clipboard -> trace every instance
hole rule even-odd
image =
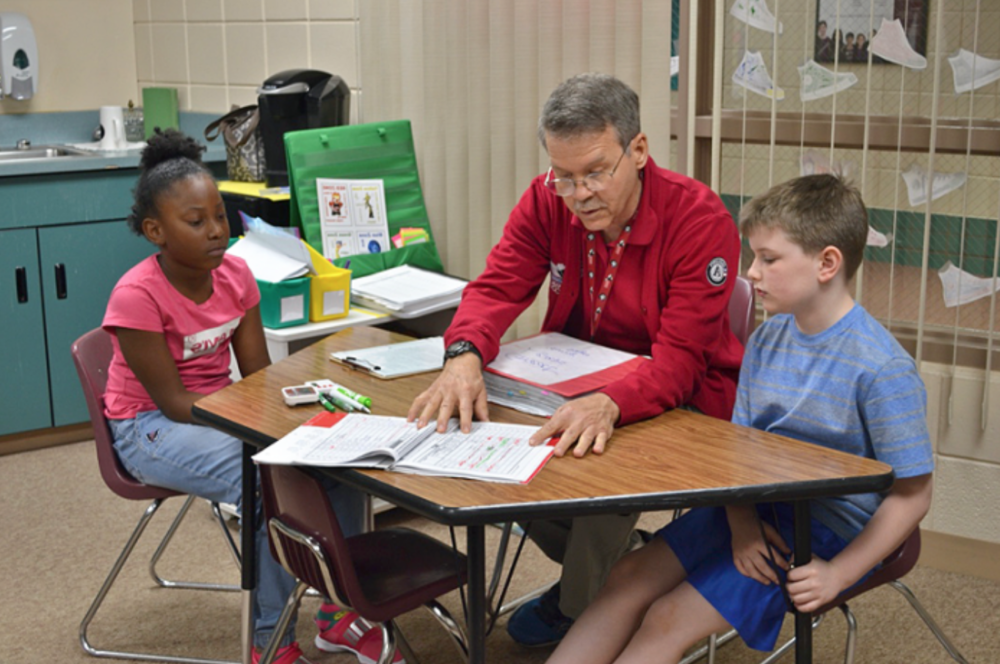
[[[411,341],[354,350],[334,352],[330,354],[330,359],[360,371],[368,373],[381,379],[389,379],[443,369],[444,360],[444,340],[442,336],[438,336]]]

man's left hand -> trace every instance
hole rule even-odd
[[[567,402],[554,412],[550,420],[529,439],[530,444],[537,445],[562,432],[554,453],[556,457],[561,457],[575,444],[572,455],[582,458],[591,448],[595,454],[603,453],[620,415],[620,409],[612,399],[603,393],[597,393]]]

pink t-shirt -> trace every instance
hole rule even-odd
[[[220,267],[213,271],[213,294],[203,303],[197,304],[181,294],[169,283],[154,255],[142,261],[123,275],[111,293],[102,326],[112,335],[114,352],[108,375],[108,383],[104,399],[106,417],[113,419],[130,419],[138,413],[157,409],[156,405],[125,361],[115,332],[118,327],[163,333],[169,350],[178,368],[183,385],[188,391],[209,394],[229,384],[230,342],[246,311],[259,304],[260,294],[252,274],[243,259],[226,254]]]

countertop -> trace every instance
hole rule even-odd
[[[76,111],[58,113],[7,114],[0,116],[0,147],[11,148],[21,139],[29,139],[33,145],[71,145],[92,142],[91,134],[97,125],[98,111]],[[94,152],[92,156],[79,156],[19,161],[0,162],[0,178],[43,174],[100,171],[112,169],[134,169],[138,167],[142,147],[134,149],[118,151]],[[207,163],[224,162],[226,158],[225,146],[220,138],[210,143],[204,139],[204,127],[219,116],[203,113],[180,112],[180,129],[207,147],[202,159]]]

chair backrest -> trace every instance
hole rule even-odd
[[[179,495],[173,491],[143,484],[130,475],[122,465],[114,449],[112,436],[104,412],[103,398],[107,383],[107,376],[113,352],[111,336],[100,327],[85,333],[72,344],[71,353],[81,384],[93,429],[99,465],[102,477],[109,488],[121,497],[137,500],[149,500]]]
[[[728,309],[731,330],[744,347],[750,335],[754,330],[756,321],[755,300],[754,289],[751,281],[745,277],[737,276],[735,285],[729,303]]]
[[[883,560],[879,568],[874,571],[865,581],[849,589],[830,602],[814,612],[814,616],[822,613],[839,606],[861,594],[884,584],[902,578],[912,570],[919,558],[921,546],[920,530],[918,526],[899,547]]]
[[[297,541],[283,536],[280,545],[284,550],[286,566],[302,581],[340,603],[360,610],[365,600],[347,541],[343,534],[325,488],[319,479],[302,469],[290,466],[260,464],[261,490],[265,522],[276,519],[320,542],[330,576],[326,575],[311,552]],[[276,542],[269,536],[269,545],[276,560],[281,560]]]

